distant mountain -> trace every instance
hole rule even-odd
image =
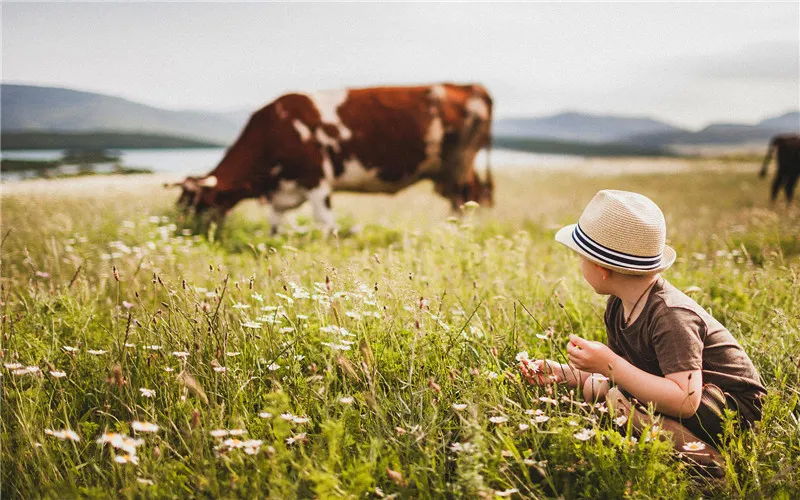
[[[3,131],[70,131],[74,132],[98,130],[155,133],[228,143],[236,137],[244,122],[238,113],[212,113],[200,111],[172,111],[149,106],[112,96],[60,88],[7,84],[1,84],[0,89],[2,120],[0,124]]]
[[[766,143],[773,136],[782,133],[800,133],[800,112],[790,112],[780,116],[763,120],[754,125],[749,125],[730,123],[718,123],[712,124],[696,132],[684,131],[633,135],[621,142],[639,146],[660,148],[678,145],[728,145],[752,143]]]
[[[493,135],[507,137],[521,137],[595,143],[605,143],[621,141],[635,134],[650,133],[667,133],[680,132],[684,130],[669,124],[646,117],[629,117],[606,115],[597,115],[572,112],[568,112],[545,117],[515,118],[497,119],[493,125]]]
[[[758,127],[779,130],[799,132],[800,134],[800,111],[796,111],[792,112],[789,112],[777,117],[766,119],[758,123]]]
[[[221,143],[189,139],[164,135],[139,133],[123,133],[99,131],[81,132],[8,132],[3,130],[0,136],[0,143],[3,151],[24,150],[93,150],[126,149],[188,148],[205,148],[222,147]]]

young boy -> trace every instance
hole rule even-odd
[[[566,383],[572,387],[582,386],[585,399],[592,401],[605,399],[611,409],[632,419],[634,429],[640,432],[648,425],[658,425],[669,432],[677,450],[691,455],[704,466],[718,463],[719,453],[713,448],[718,445],[724,408],[736,410],[741,424],[750,426],[761,417],[761,399],[766,393],[754,365],[729,331],[694,301],[666,281],[659,273],[672,265],[676,257],[675,251],[665,244],[666,227],[663,215],[657,205],[645,196],[631,192],[604,190],[595,195],[576,224],[561,229],[554,238],[579,254],[584,278],[598,294],[610,295],[604,317],[609,345],[571,335],[567,350],[569,365],[550,360],[521,363],[523,374],[533,383]],[[653,404],[659,421],[651,422],[644,411],[631,407],[631,396],[643,405]]]

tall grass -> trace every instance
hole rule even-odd
[[[2,357],[2,493],[11,497],[390,497],[464,497],[506,495],[533,497],[617,497],[756,496],[792,498],[800,491],[800,433],[798,395],[800,348],[800,213],[766,206],[766,186],[750,175],[717,169],[690,173],[610,177],[524,173],[498,175],[497,207],[448,219],[447,204],[422,185],[394,197],[336,195],[333,202],[343,230],[339,238],[324,239],[302,210],[293,228],[273,239],[263,210],[254,203],[242,204],[219,230],[194,234],[171,207],[174,200],[153,188],[93,195],[4,196],[2,200]],[[552,241],[556,227],[574,221],[593,194],[600,188],[630,189],[647,194],[663,208],[679,261],[664,275],[680,289],[694,288],[693,297],[727,326],[754,360],[770,392],[762,422],[754,431],[729,435],[725,448],[727,480],[714,483],[695,477],[661,440],[633,441],[627,428],[615,425],[602,406],[583,405],[579,394],[527,387],[516,370],[516,355],[560,357],[570,332],[603,341],[603,301],[581,281],[576,258]],[[133,454],[96,441],[106,431],[142,439]],[[133,420],[158,424],[157,433],[134,432]],[[60,439],[46,430],[76,432],[81,440]],[[245,430],[245,435],[214,437],[213,430]]]

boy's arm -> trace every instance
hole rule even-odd
[[[589,341],[571,334],[567,351],[571,366],[583,371],[596,372],[608,377],[640,401],[653,403],[659,412],[678,418],[685,418],[694,414],[699,406],[702,390],[702,370],[691,370],[672,373],[662,377],[650,374],[636,367],[613,352],[610,348],[599,342]]]

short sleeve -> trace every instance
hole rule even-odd
[[[698,314],[690,310],[678,307],[670,307],[665,310],[653,324],[652,336],[653,346],[661,372],[665,375],[677,372],[702,369],[704,340],[707,330],[706,324]]]

